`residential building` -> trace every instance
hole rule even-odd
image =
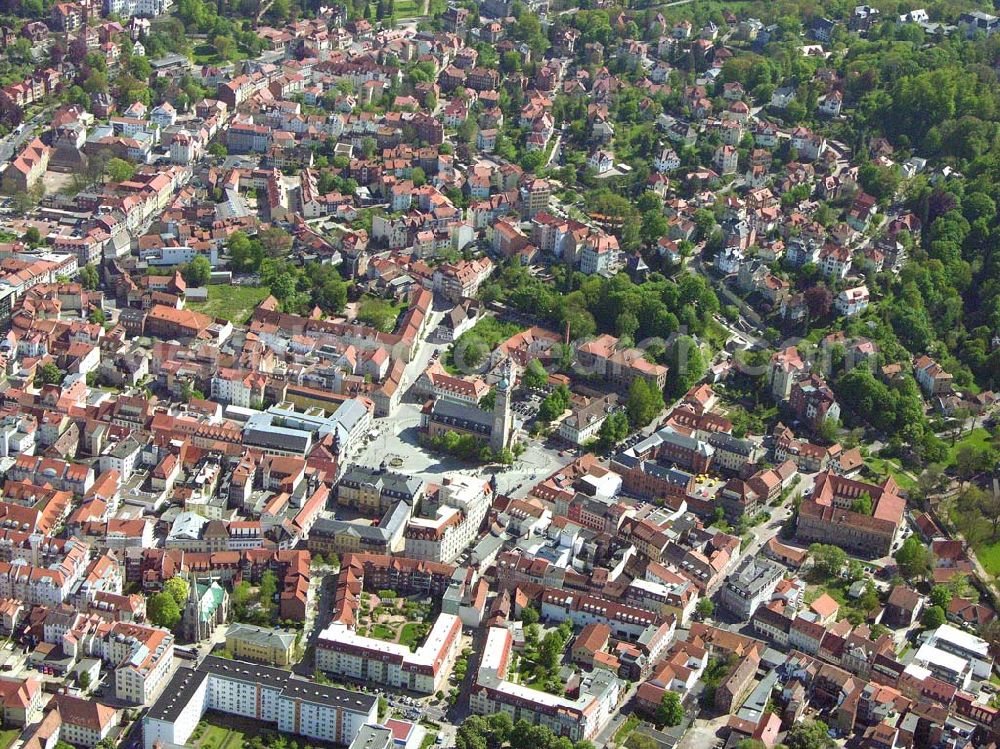
[[[376,723],[378,719],[378,698],[374,694],[331,687],[295,677],[290,671],[208,655],[195,670],[184,666],[178,669],[158,700],[145,714],[143,728],[144,749],[178,749],[188,744],[192,733],[206,711],[240,716],[275,726],[279,732],[341,745],[349,744],[365,724]]]
[[[769,601],[776,587],[784,575],[784,569],[778,564],[762,557],[747,558],[727,580],[720,593],[720,605],[743,620],[748,620],[760,605]]]
[[[624,685],[615,675],[604,669],[598,669],[584,676],[579,691],[579,696],[574,699],[552,695],[509,680],[508,675],[513,649],[513,638],[507,628],[491,627],[486,640],[470,698],[470,705],[474,713],[487,715],[502,711],[510,714],[514,721],[523,719],[533,724],[548,727],[557,735],[568,737],[571,741],[588,740],[597,735],[609,722],[623,693]]]

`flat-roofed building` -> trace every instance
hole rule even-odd
[[[378,700],[376,695],[337,688],[298,678],[288,671],[241,661],[208,656],[196,669],[179,668],[159,698],[146,714],[143,727],[144,748],[179,749],[188,744],[192,733],[206,711],[211,710],[228,715],[236,715],[276,726],[280,733],[294,734],[334,744],[349,745],[365,725],[378,721]]]

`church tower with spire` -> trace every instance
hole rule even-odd
[[[490,448],[496,453],[510,446],[512,427],[512,420],[511,399],[515,382],[515,375],[512,361],[508,358],[504,366],[500,380],[496,387],[496,394],[493,412],[493,423],[490,438]]]
[[[188,581],[188,595],[182,615],[182,634],[185,639],[191,642],[197,642],[202,639],[202,610],[197,581],[195,574],[191,570]]]

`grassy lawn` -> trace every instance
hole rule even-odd
[[[209,724],[200,738],[197,743],[198,749],[242,749],[244,741],[244,734],[240,731],[219,725]]]
[[[204,43],[193,47],[192,54],[194,63],[198,65],[221,65],[231,61],[222,58],[218,53],[214,45],[208,43]],[[232,61],[245,60],[248,55],[237,47],[234,52]]]
[[[7,729],[0,730],[0,749],[7,749],[7,747],[11,746],[21,733],[21,729],[17,728],[9,728]]]
[[[995,576],[1000,575],[1000,540],[995,540],[991,541],[987,541],[975,548],[976,555],[988,573]]]
[[[874,456],[867,459],[866,463],[869,469],[881,476],[887,475],[891,475],[899,486],[904,490],[908,491],[916,488],[916,482],[902,471],[900,464],[896,461],[892,459],[886,459]]]
[[[807,605],[815,600],[825,592],[839,604],[840,608],[837,616],[838,620],[844,619],[853,614],[863,620],[867,617],[867,613],[858,606],[858,600],[850,598],[847,594],[851,583],[839,577],[824,577],[815,573],[806,576],[808,586],[804,599]]]
[[[375,638],[388,641],[395,641],[396,637],[396,633],[393,629],[386,625],[380,624],[374,624],[371,628],[370,635]]]
[[[423,630],[423,626],[416,622],[408,622],[402,627],[399,638],[399,644],[413,648],[414,645],[419,645],[420,640],[422,639],[421,635]]]
[[[406,303],[395,303],[389,300],[370,296],[365,296],[360,300],[357,311],[357,321],[375,328],[383,332],[391,332],[395,327],[397,319],[406,307]]]
[[[949,446],[948,456],[946,460],[946,466],[953,466],[956,461],[956,456],[959,449],[964,445],[974,446],[982,449],[990,446],[992,442],[992,437],[988,430],[982,428],[978,428],[967,433],[953,445]]]
[[[411,17],[420,14],[423,10],[423,2],[416,0],[399,0],[394,5],[395,15],[399,17]]]
[[[425,736],[422,742],[420,749],[428,749],[433,746],[437,737],[437,732],[428,732]]]
[[[973,538],[973,547],[976,555],[988,574],[995,576],[1000,575],[1000,538],[994,537],[992,524],[984,517],[978,515],[974,518],[970,517],[960,517],[960,511],[952,501],[947,507],[947,511],[952,524],[965,530]]]
[[[223,318],[232,321],[237,324],[242,324],[249,318],[253,310],[269,293],[268,287],[248,286],[233,286],[221,284],[207,286],[208,298],[206,302],[194,302],[187,305],[192,310],[206,314],[215,318]]]
[[[501,321],[494,317],[487,316],[483,318],[472,328],[463,334],[448,350],[444,358],[443,364],[448,371],[457,372],[454,355],[457,350],[462,353],[462,363],[469,367],[476,367],[495,349],[497,345],[523,330],[523,328],[513,323]]]

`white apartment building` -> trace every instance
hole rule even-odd
[[[171,0],[104,0],[104,15],[115,14],[125,18],[135,16],[151,18],[167,13],[172,4]]]
[[[124,622],[110,622],[97,615],[86,615],[75,611],[58,610],[47,616],[43,631],[44,642],[61,645],[66,654],[75,658],[100,657],[114,672],[115,695],[117,699],[133,704],[147,704],[170,673],[174,650],[174,636],[166,630],[156,627]]]
[[[296,678],[288,671],[246,662],[207,656],[196,670],[180,668],[143,720],[144,749],[152,749],[157,744],[163,749],[177,749],[186,746],[195,727],[207,710],[237,715],[276,725],[278,731],[347,746],[364,725],[378,721],[378,700],[375,695],[335,688]]]
[[[202,151],[200,138],[191,134],[185,130],[181,130],[174,137],[170,144],[170,157],[171,161],[177,164],[186,165],[191,163],[200,157]]]
[[[779,564],[763,558],[747,558],[740,567],[726,582],[720,594],[720,602],[723,607],[745,620],[752,616],[757,607],[771,599],[772,594],[784,575],[784,570]]]
[[[457,615],[442,613],[438,617],[423,645],[415,653],[407,646],[359,635],[344,623],[334,621],[320,635],[316,649],[316,668],[332,674],[349,677],[362,682],[372,682],[432,695],[443,687],[460,650],[462,623]]]
[[[263,390],[266,379],[262,374],[252,371],[239,370],[226,368],[220,368],[213,376],[211,382],[211,398],[218,402],[242,408],[251,408],[263,395]]]
[[[0,457],[8,457],[21,454],[34,455],[36,443],[37,422],[33,417],[18,413],[6,415],[0,423]]]
[[[508,680],[507,676],[512,654],[513,640],[510,631],[505,628],[493,627],[489,632],[470,699],[470,706],[474,713],[486,715],[502,712],[509,714],[514,721],[524,719],[533,724],[549,727],[556,735],[568,737],[572,742],[592,739],[608,724],[624,692],[624,683],[608,671],[600,669],[585,675],[579,691],[579,697],[575,700],[549,694]]]
[[[124,483],[132,476],[140,462],[144,445],[133,437],[129,436],[107,447],[100,456],[100,467],[102,472],[110,470],[116,470]]]
[[[843,290],[838,294],[834,301],[834,306],[837,312],[845,316],[852,316],[860,313],[866,310],[869,304],[869,293],[866,286],[862,285],[860,286]]]
[[[411,518],[405,532],[405,556],[413,558],[445,563],[451,563],[471,544],[478,538],[479,530],[492,502],[492,493],[487,482],[471,477],[458,475],[446,478],[437,495],[437,509],[433,518],[419,517]]]
[[[71,539],[66,545],[63,557],[44,567],[33,563],[34,554],[25,555],[16,549],[11,562],[0,562],[0,598],[12,598],[23,601],[27,606],[44,605],[57,605],[64,602],[72,595],[88,566],[88,547],[76,539]]]
[[[170,674],[174,650],[174,637],[167,630],[122,622],[114,623],[108,634],[103,638],[101,652],[103,658],[107,663],[118,666],[115,670],[115,695],[117,699],[133,704],[147,704],[164,680]]]

